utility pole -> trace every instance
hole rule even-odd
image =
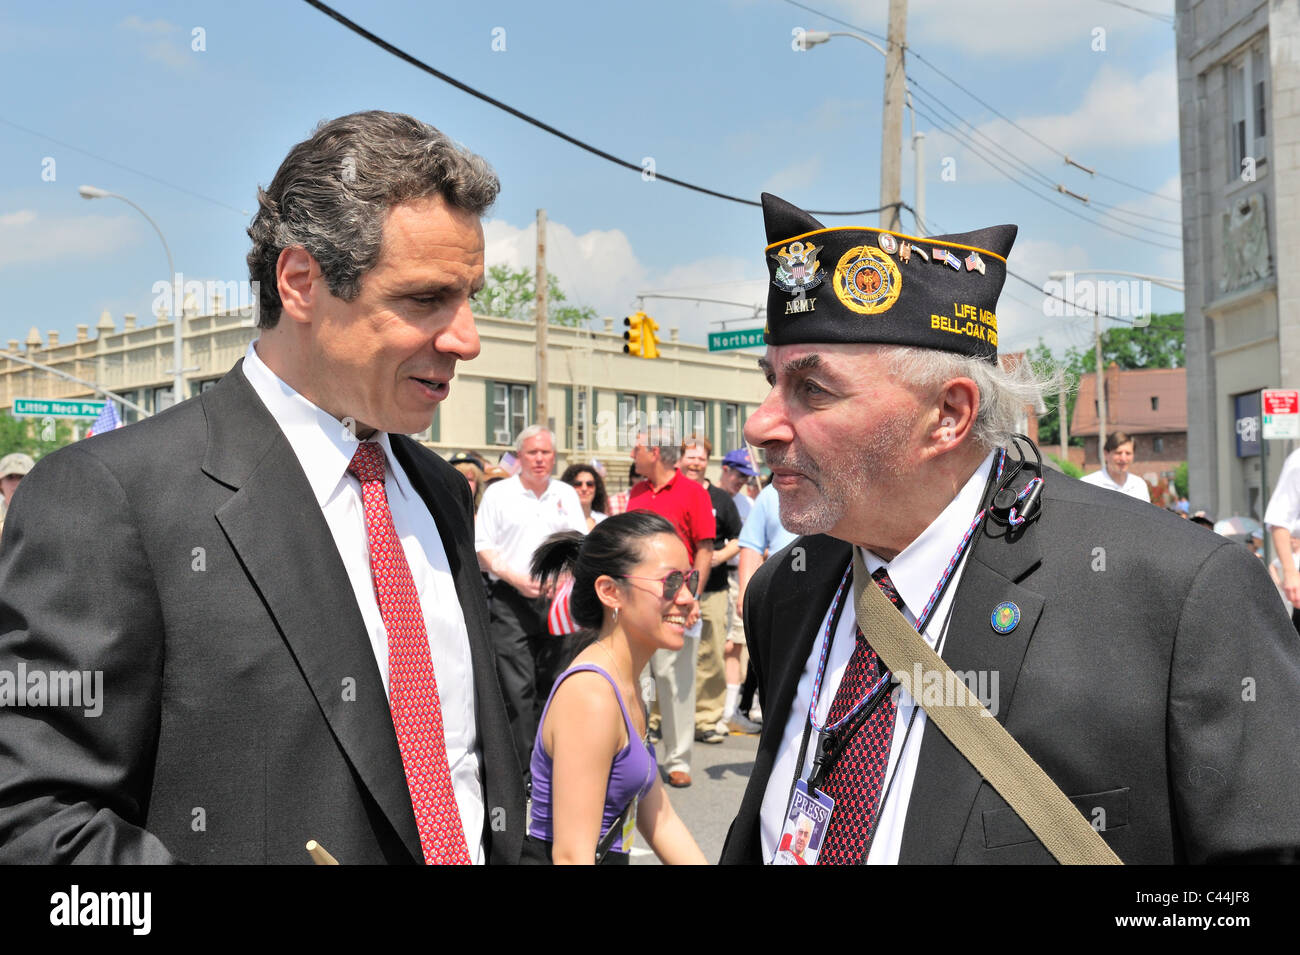
[[[1059,387],[1058,400],[1060,455],[1063,462],[1069,460],[1068,453],[1069,438],[1068,433],[1068,417],[1067,390],[1063,377]]]
[[[925,213],[924,143],[925,133],[916,130],[913,135],[913,144],[915,163],[915,217],[919,224],[919,231],[929,231],[926,224]]]
[[[1101,467],[1105,468],[1104,445],[1106,440],[1107,414],[1106,408],[1105,371],[1102,361],[1101,326],[1101,317],[1100,312],[1094,311],[1095,352],[1097,367],[1096,389],[1097,393],[1098,421],[1098,444],[1097,451]]]
[[[904,51],[906,35],[907,0],[890,0],[882,120],[881,154],[880,223],[883,229],[900,230],[901,170],[901,144],[903,109],[905,96]]]
[[[546,210],[540,208],[537,213],[536,295],[536,334],[537,378],[536,423],[549,428],[548,402],[549,384],[547,349],[547,326],[548,320],[547,297],[547,271],[545,259],[546,247],[545,233],[546,227]]]

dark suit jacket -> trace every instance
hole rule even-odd
[[[242,373],[240,363],[217,386],[197,398],[130,427],[76,443],[41,460],[17,492],[0,547],[0,668],[100,670],[103,674],[103,715],[87,718],[81,709],[0,707],[0,862],[128,862],[309,863],[304,843],[315,838],[342,863],[414,863],[422,860],[417,828],[388,704],[359,609],[332,537],[292,448]],[[392,435],[394,453],[435,519],[448,557],[469,634],[485,805],[485,858],[494,863],[517,862],[526,824],[521,779],[487,633],[487,610],[475,553],[468,486],[458,472],[408,438]]]
[[[1150,505],[1048,471],[1042,515],[1012,539],[997,525],[978,539],[959,583],[943,657],[953,670],[994,670],[1000,675],[996,717],[1090,820],[1105,821],[1104,839],[1126,864],[1201,862],[1225,855],[1300,846],[1300,643],[1260,562],[1241,546]],[[836,586],[852,555],[848,544],[825,536],[802,537],[763,565],[747,589],[745,620],[749,652],[758,672],[765,720],[753,773],[722,854],[722,863],[762,863],[758,815],[799,680]],[[1005,802],[932,724],[926,726],[898,861],[905,863],[1051,863],[1053,858]],[[1004,600],[1017,604],[1023,616],[1015,630],[1001,635],[991,627],[991,611]],[[791,779],[769,780],[786,792]]]

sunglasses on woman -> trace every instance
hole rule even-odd
[[[591,480],[576,480],[572,482],[572,486],[576,488],[587,487],[595,488],[595,482]]]
[[[693,597],[697,597],[700,574],[698,570],[692,570],[685,574],[678,569],[661,578],[654,578],[632,575],[615,575],[624,579],[638,579],[662,583],[662,595],[664,600],[674,600],[685,583]]]

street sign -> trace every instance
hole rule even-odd
[[[710,352],[764,346],[763,329],[758,328],[735,331],[713,332],[709,333],[709,348]]]
[[[26,398],[14,398],[13,417],[35,417],[80,418],[97,419],[107,403],[103,400],[58,400]]]
[[[1276,389],[1263,389],[1261,393],[1262,438],[1267,439],[1289,439],[1300,438],[1300,390]]]

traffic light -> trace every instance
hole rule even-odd
[[[623,323],[629,328],[624,333],[625,344],[623,349],[625,353],[638,355],[644,358],[659,358],[656,333],[659,327],[653,319],[641,311],[625,318]]]

